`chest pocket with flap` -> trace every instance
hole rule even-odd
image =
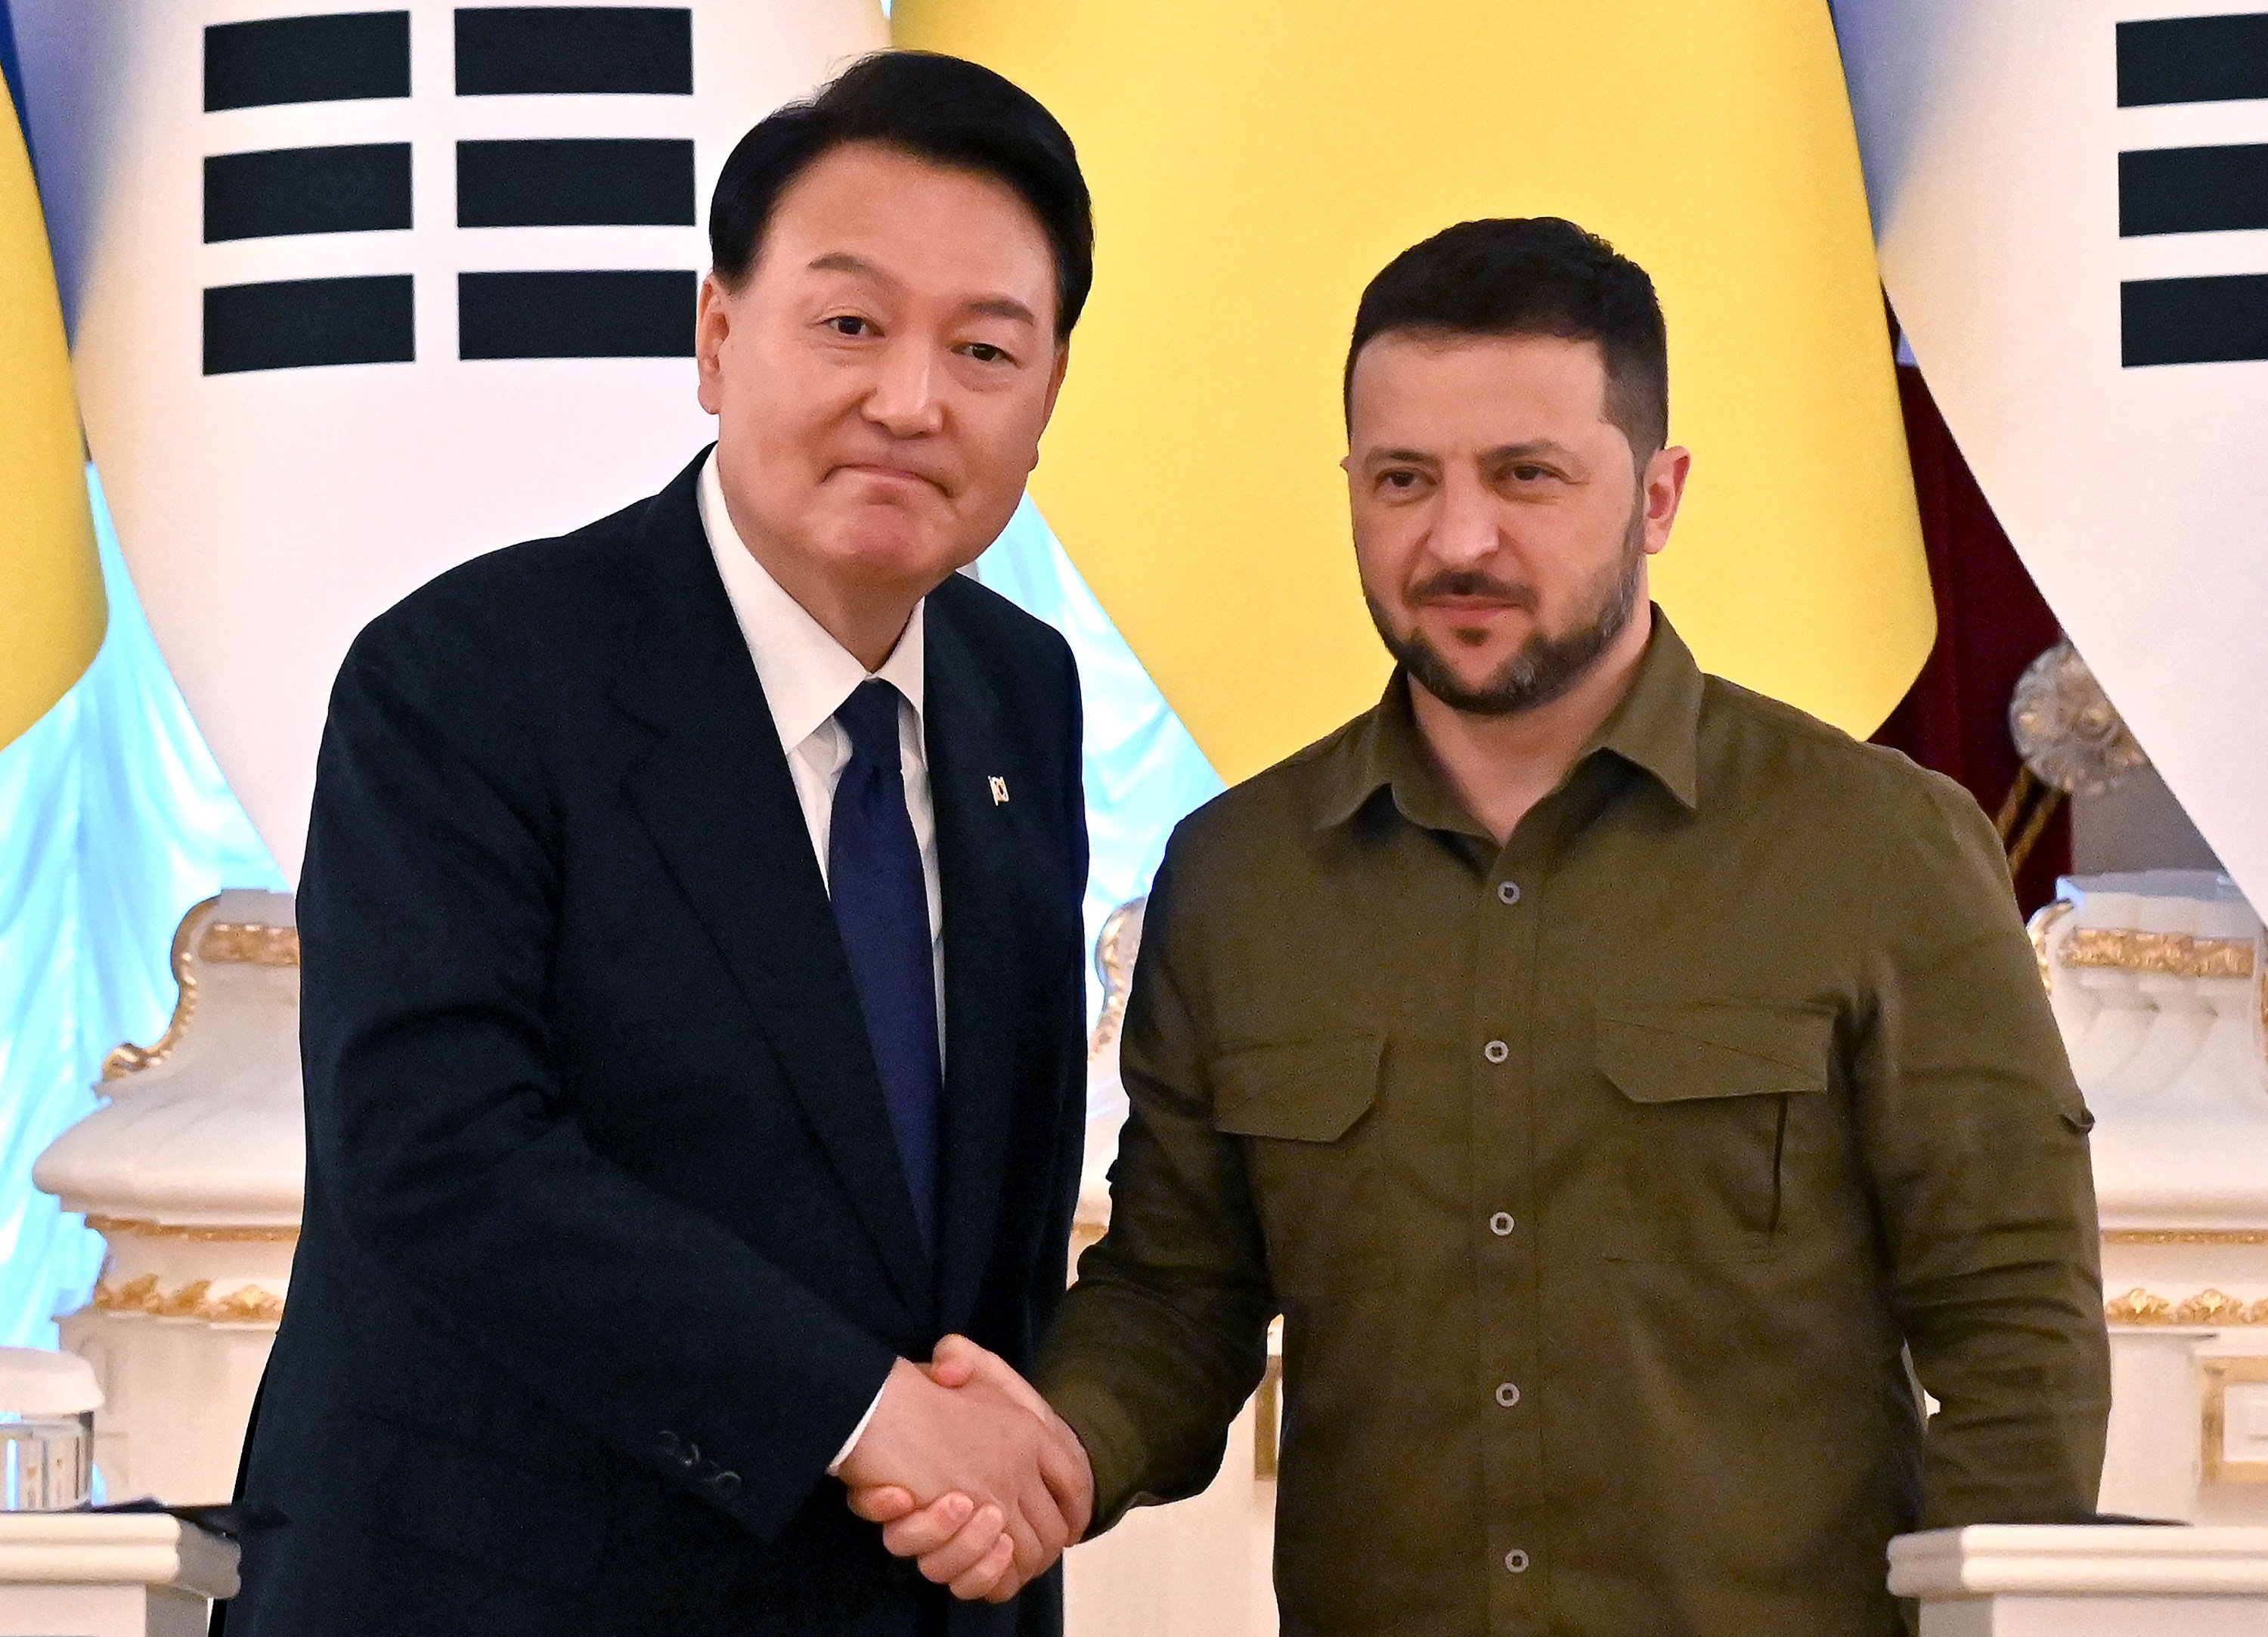
[[[1829,1010],[1764,1004],[1689,1002],[1654,1007],[1602,1007],[1597,1018],[1594,1065],[1620,1096],[1609,1100],[1616,1208],[1603,1241],[1609,1257],[1627,1261],[1768,1257],[1785,1223],[1790,1133],[1797,1101],[1828,1088],[1835,1021]]]
[[[1280,1296],[1291,1301],[1314,1280],[1344,1282],[1378,1258],[1365,1253],[1375,1248],[1381,1139],[1373,1111],[1379,1097],[1385,1041],[1379,1036],[1352,1035],[1243,1047],[1219,1056],[1210,1065],[1215,1130],[1243,1139],[1248,1179],[1268,1240],[1268,1262]]]

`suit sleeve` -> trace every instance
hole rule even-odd
[[[1854,1076],[1866,1169],[1890,1259],[1893,1295],[1919,1381],[1940,1403],[1926,1435],[1923,1528],[2073,1520],[2093,1512],[2104,1450],[2110,1378],[2086,1110],[2066,1061],[1992,829],[1966,793],[1933,777],[1887,850],[1875,885],[1866,986],[1872,1011],[1858,1045]]]
[[[302,1014],[311,1186],[350,1241],[423,1298],[436,1318],[572,1423],[769,1539],[807,1499],[891,1368],[893,1352],[710,1218],[666,1198],[594,1151],[562,1107],[544,1003],[563,881],[546,785],[532,742],[499,697],[509,689],[468,680],[441,644],[406,642],[383,622],[356,644],[335,689],[320,758],[298,913],[306,956]]]
[[[1152,893],[1126,1020],[1121,1066],[1130,1105],[1111,1176],[1112,1221],[1105,1238],[1086,1253],[1042,1359],[1036,1383],[1085,1443],[1094,1471],[1096,1529],[1106,1527],[1139,1500],[1174,1500],[1202,1492],[1219,1469],[1230,1426],[1261,1380],[1275,1301],[1266,1273],[1264,1243],[1238,1141],[1214,1130],[1203,1029],[1191,1007],[1174,849],[1170,848]]]

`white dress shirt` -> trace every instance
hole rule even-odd
[[[743,542],[730,519],[712,452],[700,476],[697,505],[710,547],[754,663],[790,769],[823,881],[828,879],[832,807],[839,779],[853,752],[849,736],[833,717],[855,689],[872,677],[886,681],[898,690],[901,755],[908,809],[922,859],[932,942],[940,1052],[944,1050],[942,899],[933,801],[927,768],[923,719],[924,699],[924,607],[917,604],[895,647],[879,669],[871,673],[778,584]],[[855,1447],[881,1401],[880,1392],[828,1469],[836,1472]]]

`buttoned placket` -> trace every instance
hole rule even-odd
[[[1475,903],[1478,923],[1469,1021],[1474,1198],[1469,1213],[1476,1235],[1476,1303],[1475,1393],[1479,1419],[1490,1637],[1529,1637],[1550,1625],[1547,1576],[1540,1571],[1543,1533],[1538,1498],[1546,1493],[1535,1397],[1541,1305],[1534,1235],[1520,1226],[1532,1216],[1535,1160],[1532,1012],[1539,938],[1534,844],[1516,833],[1511,844],[1485,861]]]

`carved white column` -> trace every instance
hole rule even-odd
[[[298,1051],[298,941],[287,895],[230,891],[190,911],[176,935],[172,959],[180,993],[170,1026],[154,1045],[116,1050],[104,1066],[105,1105],[59,1137],[34,1166],[34,1182],[105,1235],[109,1252],[92,1302],[61,1321],[64,1345],[93,1364],[107,1402],[98,1423],[97,1457],[113,1500],[149,1493],[175,1505],[226,1501],[232,1492],[247,1416],[283,1309],[298,1229],[305,1170]]]
[[[2073,880],[2069,885],[2084,901],[2052,904],[2034,919],[2041,970],[2097,1122],[2091,1139],[2113,1358],[2113,1406],[2101,1506],[2107,1511],[2218,1525],[2268,1523],[2268,1091],[2260,1018],[2268,1009],[2268,960],[2259,920],[2225,879],[2198,872],[2149,872]],[[2186,1029],[2190,1011],[2211,1020],[2169,1079],[2163,1064],[2146,1074],[2135,1061],[2169,1010]]]

